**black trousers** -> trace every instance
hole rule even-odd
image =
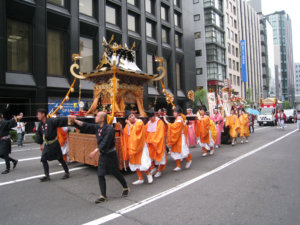
[[[110,173],[120,182],[123,187],[124,188],[128,188],[127,183],[122,173],[118,170],[115,170]],[[105,176],[98,176],[98,178],[101,194],[102,196],[107,197],[106,194],[106,181]]]
[[[0,157],[3,158],[5,161],[7,171],[8,170],[10,170],[10,162],[14,162],[18,161],[14,159],[9,156],[9,154],[6,154]]]
[[[49,165],[47,159],[42,159],[41,161],[43,165],[44,170],[44,174],[47,176],[49,176]],[[69,173],[69,170],[67,165],[65,161],[64,161],[62,157],[58,159],[57,159],[62,166],[65,172],[65,173]]]

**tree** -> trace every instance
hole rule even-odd
[[[283,104],[282,102],[283,109],[288,109],[292,108],[292,104],[288,101],[283,101]]]
[[[201,90],[197,90],[195,93],[195,97],[194,101],[196,105],[200,105],[198,104],[205,105],[207,108],[208,106],[207,91],[206,89],[199,89]]]
[[[252,93],[252,89],[250,88],[246,90],[246,99],[245,99],[248,105],[252,106],[253,103],[251,99]]]

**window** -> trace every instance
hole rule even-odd
[[[199,0],[193,0],[193,2],[194,4],[199,3]]]
[[[233,80],[232,78],[232,74],[229,74],[230,80],[231,85]]]
[[[168,11],[166,7],[165,6],[161,6],[161,19],[167,21],[168,21]]]
[[[229,42],[228,45],[228,53],[231,53],[231,46]]]
[[[29,40],[29,25],[25,23],[12,20],[8,19],[7,22],[7,66],[9,71],[29,72],[30,68],[29,64],[30,64]]]
[[[235,42],[238,43],[238,37],[236,33],[235,36]]]
[[[197,39],[201,38],[201,32],[198,32],[194,33],[194,38]]]
[[[106,5],[106,22],[108,22],[112,24],[116,24],[115,25],[117,24],[116,13],[116,8]]]
[[[234,40],[234,34],[232,30],[231,33],[231,40]]]
[[[237,29],[237,22],[238,21],[234,20],[234,28]]]
[[[232,46],[232,55],[236,54],[235,53],[235,48],[236,47]]]
[[[229,2],[230,12],[234,11],[233,10],[233,6],[231,2]]]
[[[174,25],[180,27],[180,16],[179,15],[175,13],[174,16]]]
[[[128,3],[132,5],[136,5],[136,4],[135,0],[127,0],[127,4]]]
[[[233,84],[236,85],[236,75],[233,75]]]
[[[202,50],[196,50],[195,53],[196,56],[202,56]]]
[[[173,0],[175,6],[179,7],[179,0]]]
[[[240,70],[239,66],[239,62],[236,62],[236,70],[239,71]]]
[[[64,37],[63,33],[58,31],[52,30],[49,29],[47,34],[48,38],[47,49],[47,62],[48,74],[51,75],[61,75],[61,77],[64,73],[64,46]]]
[[[227,38],[230,39],[230,30],[231,29],[227,28]]]
[[[196,68],[196,74],[198,75],[202,75],[203,73],[203,68]]]
[[[80,54],[82,58],[80,60],[80,72],[89,72],[93,70],[93,40],[88,38],[80,37],[80,46],[79,44],[80,50]]]
[[[233,17],[230,16],[230,23],[233,28]]]
[[[146,23],[146,33],[147,37],[155,38],[154,35],[154,27],[153,23],[152,23],[148,21]]]
[[[200,14],[196,14],[198,15],[194,15],[194,21],[199,21],[200,19]]]
[[[230,58],[228,59],[228,63],[230,70],[232,67],[232,62]]]
[[[177,48],[181,48],[181,35],[176,33],[175,36],[175,47]]]
[[[237,85],[240,86],[240,78],[241,77],[237,76]]]
[[[233,12],[235,16],[236,14],[236,8],[237,7],[233,6]]]
[[[130,14],[128,14],[128,29],[135,32],[137,31],[137,26],[136,17],[134,15]]]
[[[93,0],[79,0],[79,12],[81,13],[92,17],[93,15]]]
[[[229,24],[229,14],[227,13],[226,12],[227,24]]]
[[[151,13],[149,14],[154,14],[154,5],[153,0],[145,0],[145,4],[146,12]]]
[[[147,54],[147,73],[149,74],[153,74],[153,55],[149,54]]]
[[[165,43],[169,43],[169,30],[168,32],[167,28],[162,28],[162,42]]]
[[[235,61],[234,59],[232,62],[232,69],[235,70],[235,65],[236,67]]]
[[[48,2],[52,3],[57,5],[64,6],[64,0],[48,0]]]
[[[176,66],[176,74],[177,86],[177,90],[180,90],[181,88],[181,67],[179,63],[177,61]]]
[[[237,47],[236,50],[236,57],[239,57],[239,51]]]

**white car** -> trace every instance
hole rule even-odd
[[[275,111],[275,108],[262,108],[260,112],[260,115],[258,115],[257,120],[257,121],[259,125],[260,126],[264,125],[268,125],[275,126],[277,123],[276,119],[274,115]]]

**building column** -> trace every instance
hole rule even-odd
[[[1,26],[0,33],[0,86],[3,85],[5,85],[5,75],[7,62],[6,57],[7,56],[6,53],[6,1],[0,1],[0,28]]]
[[[37,86],[36,94],[35,98],[35,102],[40,104],[35,106],[36,108],[43,107],[47,109],[48,105],[47,92],[47,38],[47,12],[46,1],[42,0],[36,0],[36,10],[34,20],[33,22],[35,25],[33,29],[33,38],[32,47],[34,54],[34,62],[35,66],[33,66],[33,72]]]

